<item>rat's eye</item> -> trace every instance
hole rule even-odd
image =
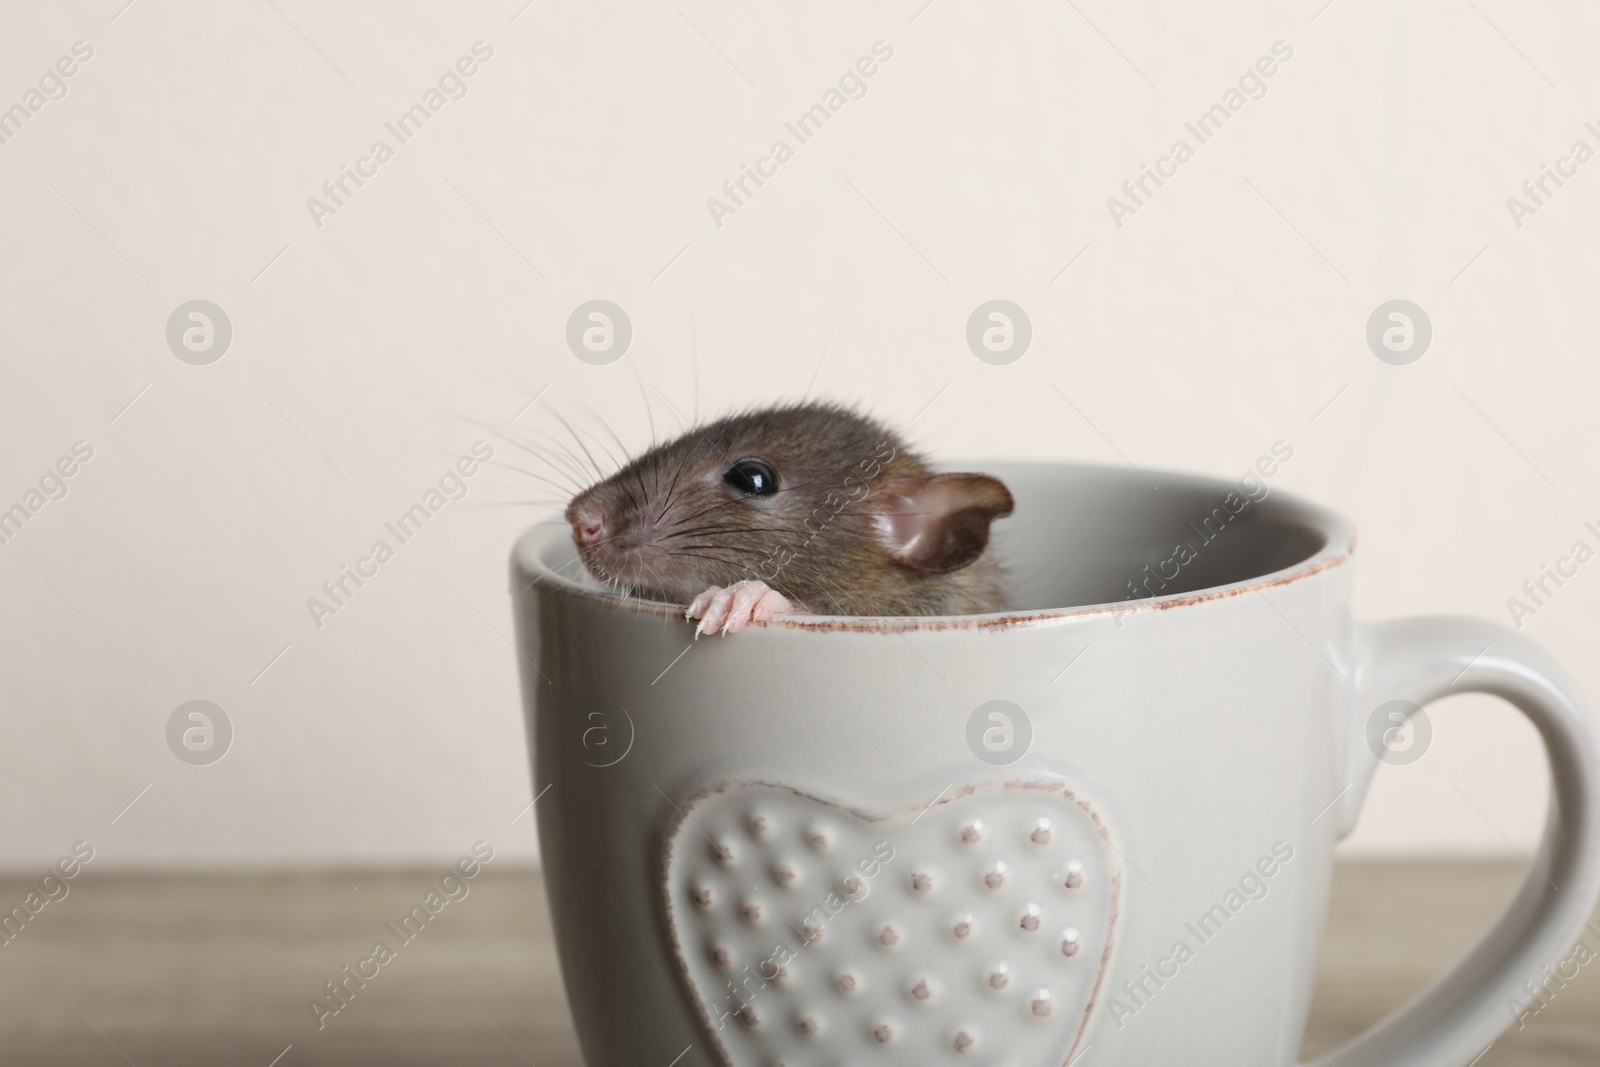
[[[765,461],[758,459],[744,459],[735,463],[725,474],[723,479],[725,483],[740,493],[751,496],[770,496],[777,492],[778,480],[776,471]]]

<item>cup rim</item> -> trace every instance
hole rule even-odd
[[[1196,590],[1132,600],[1054,608],[1025,609],[966,615],[888,616],[820,615],[780,615],[753,626],[784,630],[830,632],[984,631],[1050,626],[1083,619],[1182,609],[1296,583],[1351,561],[1358,541],[1355,525],[1339,513],[1290,490],[1273,489],[1274,507],[1289,519],[1316,531],[1323,537],[1323,545],[1309,557],[1275,571],[1238,581]],[[512,565],[531,586],[546,585],[563,593],[636,614],[664,617],[684,617],[682,605],[624,597],[606,590],[590,588],[546,565],[542,557],[547,548],[570,539],[565,522],[549,522],[529,527],[517,538],[512,551]],[[1130,468],[1100,464],[1032,459],[986,459],[957,465],[940,464],[949,469],[1025,468],[1094,471],[1159,482],[1161,486],[1226,494],[1236,483],[1234,479],[1161,468]]]

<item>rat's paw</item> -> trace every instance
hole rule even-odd
[[[686,611],[686,617],[700,619],[695,636],[720,630],[724,633],[737,632],[753,621],[765,621],[776,614],[796,612],[800,607],[761,581],[744,580],[727,587],[711,587],[696,597]]]

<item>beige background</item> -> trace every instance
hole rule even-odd
[[[37,869],[85,837],[109,866],[445,862],[482,837],[513,859],[534,856],[505,574],[509,543],[552,493],[509,465],[549,472],[495,434],[562,433],[556,413],[637,447],[684,416],[811,392],[868,405],[938,454],[1061,457],[1237,474],[1282,438],[1296,451],[1275,481],[1347,509],[1362,526],[1359,613],[1464,612],[1507,621],[1506,601],[1599,519],[1593,411],[1600,370],[1591,356],[1600,162],[1591,162],[1517,228],[1505,203],[1600,118],[1596,15],[1581,5],[1472,0],[1124,5],[1115,2],[737,5],[688,0],[424,5],[107,2],[5,5],[0,43],[0,106],[10,107],[79,39],[94,54],[0,151],[0,507],[8,507],[80,439],[94,456],[0,553],[0,674],[5,678],[2,866]],[[1417,764],[1382,770],[1352,850],[1526,850],[1541,822],[1546,775],[1535,735],[1494,701],[1464,696],[1433,708],[1434,745]],[[497,459],[319,630],[305,605],[480,438]],[[734,215],[715,225],[705,203],[881,39],[894,57]],[[1105,204],[1280,39],[1294,57],[1120,228]],[[316,226],[307,205],[480,39],[494,55],[337,213]],[[1600,694],[1600,562],[1593,562],[1524,624]],[[996,296],[1022,305],[1035,328],[1031,350],[1009,367],[980,363],[963,339],[968,314]],[[163,731],[176,705],[199,697],[224,707],[236,734],[223,761],[193,768],[169,752]],[[635,338],[621,363],[591,367],[565,348],[568,314],[596,296],[626,308]],[[1380,363],[1363,338],[1373,308],[1395,297],[1418,302],[1433,322],[1433,346],[1409,367]],[[164,340],[169,314],[196,297],[215,301],[233,322],[232,347],[209,367],[181,363]]]

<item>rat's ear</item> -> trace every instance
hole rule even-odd
[[[988,544],[990,522],[1011,513],[1015,503],[1005,484],[991,476],[973,473],[947,473],[889,486],[877,508],[877,536],[898,562],[923,573],[946,573],[960,569],[976,561]]]

